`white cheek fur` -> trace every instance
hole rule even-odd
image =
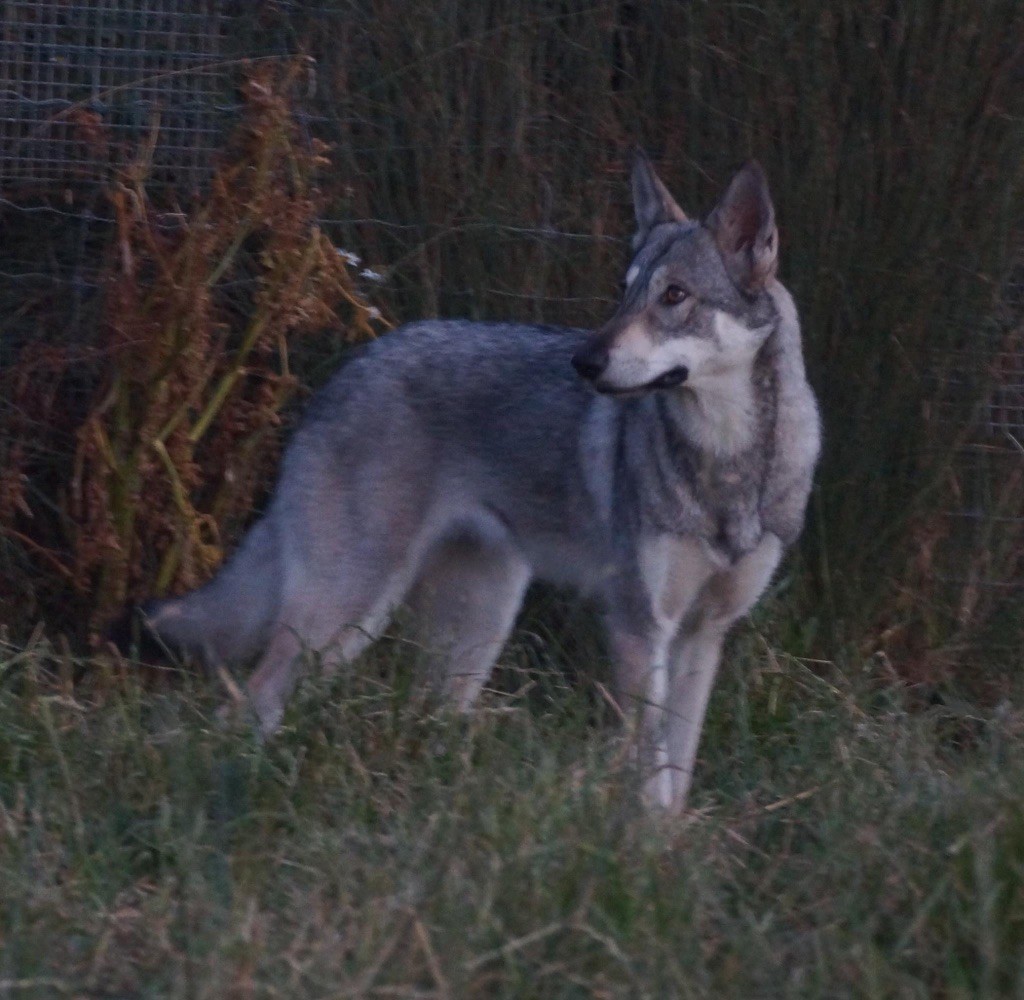
[[[714,346],[709,341],[687,338],[667,341],[658,345],[651,344],[650,350],[643,353],[638,353],[628,348],[612,349],[604,377],[609,381],[624,388],[638,386],[654,379],[675,367],[686,366],[692,374],[698,372],[706,363],[708,358],[714,351]]]
[[[713,320],[716,337],[712,339],[689,337],[670,338],[658,345],[644,337],[611,349],[605,379],[618,387],[626,388],[639,386],[656,378],[675,367],[684,366],[689,370],[688,384],[695,387],[705,379],[717,379],[735,370],[746,370],[763,340],[764,331],[750,329],[724,312],[716,312]]]
[[[730,362],[741,363],[751,359],[763,342],[767,332],[766,328],[752,329],[723,312],[716,310],[713,321],[716,334],[721,346],[719,352],[726,365]]]

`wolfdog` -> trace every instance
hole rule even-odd
[[[347,362],[316,395],[284,454],[280,477],[266,512],[212,582],[182,597],[149,603],[143,610],[148,626],[165,644],[214,664],[261,656],[245,692],[261,731],[273,732],[312,650],[328,668],[351,660],[378,635],[400,604],[420,623],[433,685],[458,710],[472,707],[513,626],[528,584],[535,578],[573,587],[594,599],[603,616],[614,666],[614,693],[624,711],[636,706],[645,800],[673,810],[685,806],[705,711],[727,629],[756,603],[802,526],[820,442],[816,400],[806,380],[796,307],[776,277],[778,241],[774,210],[762,168],[753,160],[741,168],[704,222],[688,219],[641,152],[631,173],[637,227],[618,309],[597,332],[520,324],[427,320],[388,333]]]

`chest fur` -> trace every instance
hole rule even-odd
[[[761,505],[773,450],[774,395],[769,380],[751,385],[751,402],[743,407],[742,417],[721,407],[720,420],[746,420],[742,433],[745,446],[733,452],[697,446],[684,418],[661,403],[660,424],[647,455],[653,471],[642,503],[648,523],[660,531],[697,538],[731,563],[757,545],[763,533]]]

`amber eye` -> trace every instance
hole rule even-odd
[[[669,285],[662,294],[661,300],[663,304],[671,306],[681,303],[687,296],[686,291],[677,285]]]

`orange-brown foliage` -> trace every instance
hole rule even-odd
[[[300,136],[288,96],[306,67],[301,60],[255,70],[244,86],[246,111],[204,198],[189,213],[159,214],[146,195],[144,163],[130,170],[111,193],[117,236],[105,276],[101,354],[108,360],[77,434],[73,467],[64,489],[69,559],[41,549],[37,556],[70,579],[87,607],[91,626],[99,626],[133,596],[182,590],[203,582],[223,557],[226,541],[241,527],[267,483],[277,455],[281,410],[298,387],[289,365],[289,347],[295,340],[330,328],[353,340],[373,336],[376,313],[357,292],[348,264],[317,224],[321,204],[314,178],[328,163],[323,145]],[[9,526],[15,513],[26,513],[16,439],[9,438],[8,472],[0,481],[0,511],[9,537],[32,544]]]

